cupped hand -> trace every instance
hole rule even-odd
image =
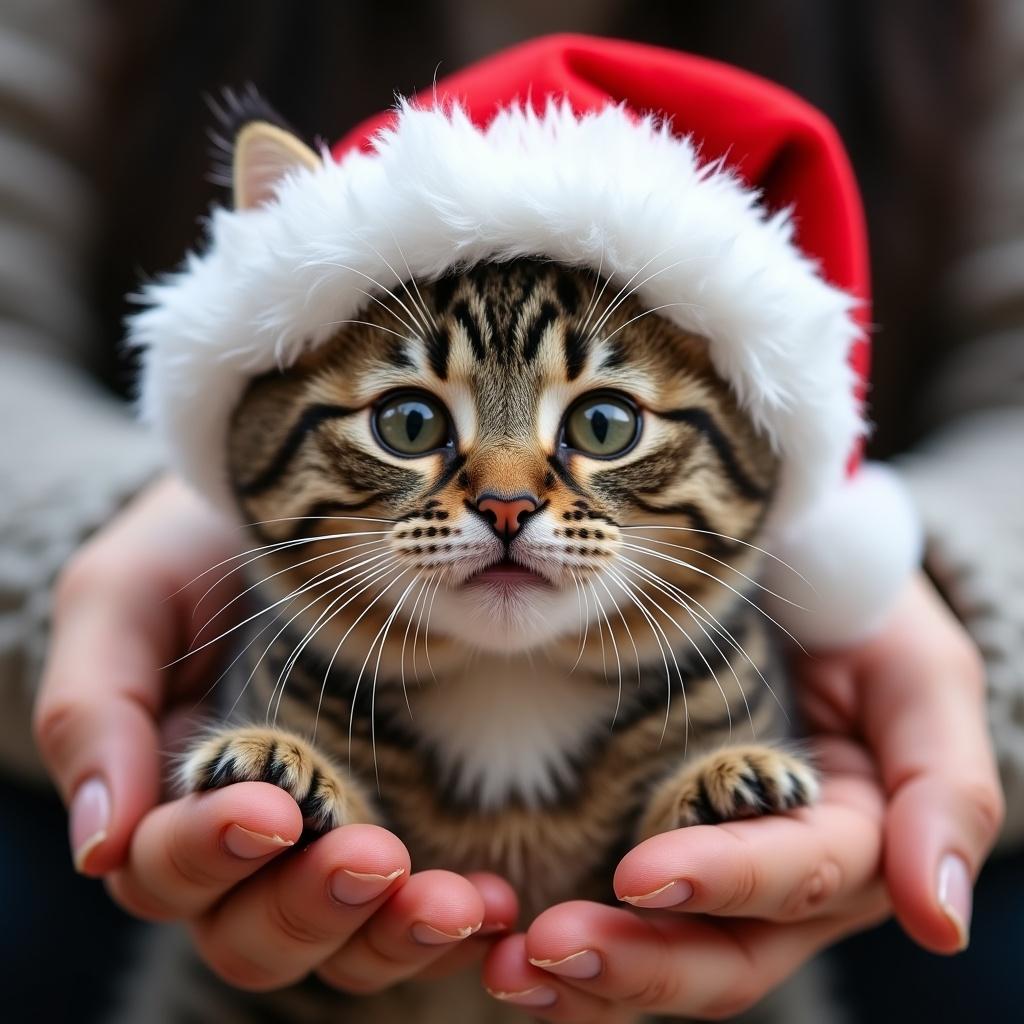
[[[408,853],[398,838],[375,826],[353,825],[335,830],[301,851],[288,852],[302,834],[301,812],[289,795],[271,785],[247,783],[162,804],[162,726],[175,707],[191,707],[209,685],[220,651],[214,643],[165,672],[190,646],[199,599],[220,608],[238,592],[238,573],[229,573],[242,536],[178,483],[168,478],[153,485],[74,556],[58,582],[50,653],[33,722],[37,741],[56,785],[69,806],[72,850],[79,872],[104,879],[114,898],[129,912],[147,919],[188,921],[201,955],[223,977],[242,988],[263,989],[284,985],[311,972],[348,991],[373,991],[416,973],[444,973],[482,956],[489,942],[482,936],[509,928],[516,916],[516,898],[506,883],[489,874],[465,878],[446,872],[411,873]]]
[[[1002,818],[1002,800],[985,722],[984,691],[980,662],[968,639],[927,583],[921,578],[909,586],[882,633],[855,650],[799,659],[797,687],[810,733],[809,748],[822,771],[822,796],[815,806],[786,816],[680,830],[653,837],[622,859],[613,880],[617,896],[643,912],[581,902],[557,905],[538,917],[526,933],[500,940],[485,961],[484,984],[500,999],[526,1006],[544,1020],[617,1024],[647,1013],[720,1020],[751,1006],[824,947],[885,917],[892,910],[913,939],[934,952],[954,953],[967,945],[973,881],[998,832]]]

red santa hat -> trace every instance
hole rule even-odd
[[[776,571],[773,588],[797,603],[779,602],[774,611],[808,645],[833,645],[854,641],[876,627],[920,557],[920,532],[906,497],[890,473],[860,463],[869,348],[867,247],[858,192],[842,144],[824,116],[784,89],[739,70],[693,56],[617,41],[558,35],[528,43],[481,62],[358,127],[313,165],[299,166],[273,183],[270,202],[212,214],[207,251],[189,257],[181,271],[145,288],[146,309],[131,320],[129,337],[143,352],[141,411],[165,438],[175,467],[212,499],[233,510],[226,472],[226,429],[231,412],[252,376],[290,363],[328,339],[365,304],[369,279],[393,288],[404,274],[430,280],[460,266],[530,254],[601,270],[667,318],[707,339],[713,364],[783,460],[766,530],[770,551],[808,579],[813,589],[796,586],[790,569]]]

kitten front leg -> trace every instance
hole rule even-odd
[[[691,825],[720,823],[786,811],[813,803],[818,795],[818,784],[814,771],[801,759],[782,750],[763,745],[745,745],[725,748],[682,765],[659,783],[653,792],[638,826],[638,839],[642,840],[660,833]]]
[[[196,792],[219,788],[241,781],[261,781],[277,786],[290,794],[300,807],[307,829],[319,835],[341,825],[356,822],[374,822],[376,817],[357,783],[306,740],[292,733],[277,728],[245,726],[221,729],[206,735],[191,748],[181,765],[179,776],[186,791]]]

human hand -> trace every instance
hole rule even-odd
[[[970,919],[972,881],[996,837],[1002,818],[1002,801],[985,724],[981,662],[961,629],[923,578],[907,589],[883,632],[856,650],[797,660],[798,690],[823,784],[819,804],[787,816],[692,828],[658,835],[632,850],[620,863],[613,882],[619,898],[638,907],[670,909],[642,914],[589,903],[566,903],[542,913],[524,935],[508,936],[490,952],[484,968],[485,985],[501,998],[533,1007],[533,1012],[550,1021],[625,1022],[644,1012],[718,1020],[752,1005],[822,948],[883,918],[891,907],[910,935],[928,949],[949,954],[965,947]]]
[[[506,883],[490,875],[465,878],[446,872],[411,874],[408,853],[397,837],[375,826],[355,825],[332,831],[296,857],[281,857],[302,833],[301,811],[288,794],[268,784],[247,783],[161,805],[161,726],[176,705],[192,705],[207,687],[219,650],[212,644],[167,673],[162,669],[188,649],[193,611],[210,582],[204,571],[237,553],[239,535],[178,483],[168,479],[153,485],[75,556],[58,582],[51,648],[35,714],[35,736],[57,787],[70,808],[70,831],[76,866],[84,874],[104,878],[114,898],[129,912],[147,919],[188,921],[203,959],[229,981],[247,988],[275,988],[315,970],[329,982],[353,991],[370,991],[417,972],[453,970],[483,953],[487,941],[462,935],[507,928],[516,917],[515,897]],[[207,599],[223,606],[238,590],[236,573],[219,582]]]

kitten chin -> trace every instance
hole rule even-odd
[[[576,590],[566,590],[540,580],[476,581],[472,579],[460,587],[439,592],[432,610],[431,629],[447,636],[470,649],[512,654],[539,649],[567,635],[581,634],[586,626],[586,608]]]

